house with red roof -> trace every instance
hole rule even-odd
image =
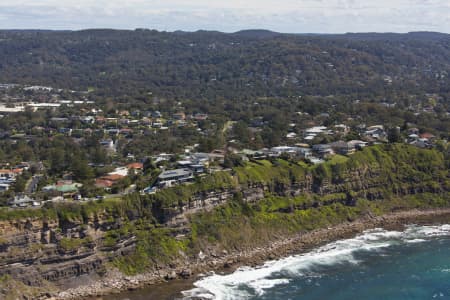
[[[23,170],[22,168],[16,168],[14,169],[0,169],[0,179],[11,179],[16,177],[17,176],[22,174]]]
[[[426,132],[424,133],[423,133],[419,135],[421,139],[425,139],[430,140],[434,139],[435,137],[433,134]]]

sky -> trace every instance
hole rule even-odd
[[[0,29],[69,29],[74,30],[92,28],[105,28],[126,29],[145,28],[168,31],[182,30],[195,31],[200,29],[233,32],[244,29],[267,29],[280,32],[293,33],[333,33],[356,32],[389,32],[434,31],[450,33],[450,0],[281,0],[108,0],[0,0]]]

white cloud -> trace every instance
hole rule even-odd
[[[374,1],[350,0],[231,0],[224,1],[210,0],[150,0],[63,0],[2,0],[0,4],[0,28],[31,28],[76,29],[97,27],[128,28],[144,27],[165,30],[175,30],[180,29],[189,30],[204,29],[230,31],[248,28],[264,28],[286,32],[336,32],[391,31],[402,32],[420,30],[428,30],[450,32],[450,0],[382,0]]]

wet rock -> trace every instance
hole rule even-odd
[[[231,260],[229,260],[227,261],[223,264],[224,269],[225,268],[230,268],[232,267],[234,262]]]
[[[165,275],[165,279],[168,280],[173,280],[177,278],[177,275],[175,271],[172,271]]]
[[[192,270],[187,268],[188,269],[184,269],[180,272],[180,276],[183,278],[189,278],[192,274]]]
[[[200,260],[204,260],[206,257],[206,256],[201,250],[198,255],[198,257]]]

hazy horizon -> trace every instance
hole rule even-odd
[[[193,33],[202,31],[207,32],[215,32],[227,34],[230,34],[248,31],[264,31],[271,32],[279,34],[304,35],[334,35],[357,34],[398,34],[421,33],[433,33],[450,35],[450,33],[437,31],[425,31],[427,30],[419,31],[393,32],[385,31],[386,32],[376,31],[342,32],[331,32],[327,33],[315,32],[280,32],[265,28],[244,28],[233,31],[210,30],[206,29],[188,30],[179,29],[173,30],[161,30],[153,28],[116,28],[99,27],[95,28],[67,29],[34,28],[0,28],[0,31],[52,31],[56,32],[61,31],[73,32],[95,30],[102,30],[125,31],[146,30],[150,30],[160,32],[166,32],[173,33],[178,32]]]
[[[285,33],[301,33],[336,34],[352,32],[404,33],[418,31],[426,31],[450,33],[450,0],[380,0],[374,3],[351,0],[280,0],[249,0],[244,2],[236,0],[223,1],[199,0],[186,1],[180,0],[155,1],[137,0],[120,1],[116,0],[99,0],[95,1],[83,0],[67,0],[63,1],[53,0],[4,0],[0,5],[0,29],[80,30],[102,28],[131,30],[137,28],[147,28],[162,31],[194,31],[201,30],[231,32],[248,29],[263,29]]]

